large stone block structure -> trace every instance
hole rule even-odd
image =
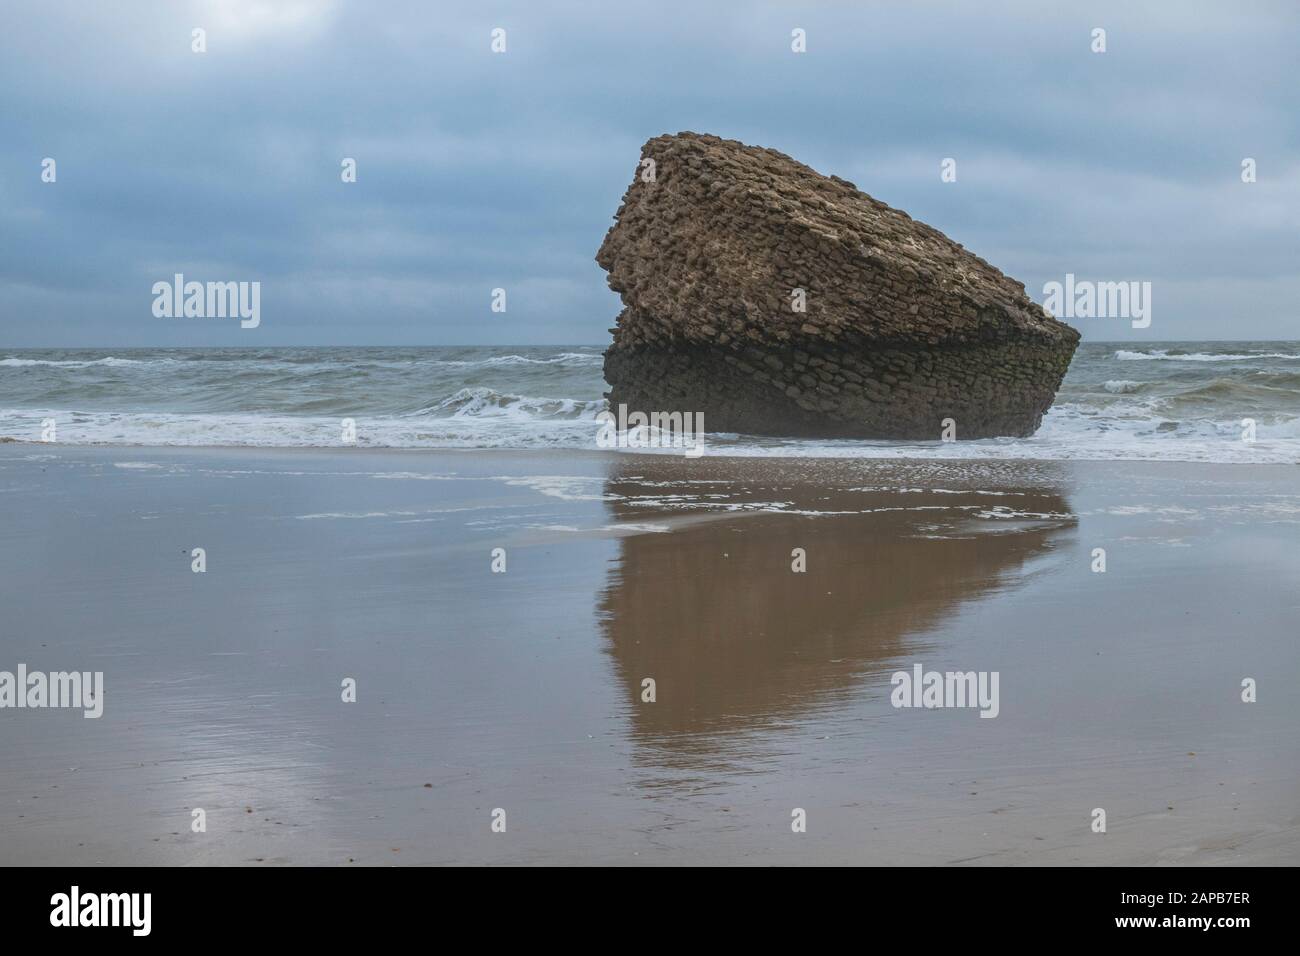
[[[812,437],[938,439],[943,418],[955,419],[958,438],[1029,435],[1037,429],[1069,365],[1080,335],[1030,300],[1021,285],[939,232],[859,191],[847,180],[824,176],[780,152],[684,131],[647,141],[641,163],[596,258],[625,304],[604,361],[610,403],[642,411],[702,411],[708,431]]]

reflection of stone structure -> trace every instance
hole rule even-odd
[[[649,140],[642,153],[655,166],[641,166],[596,257],[625,304],[604,363],[612,403],[642,410],[703,410],[710,430],[826,437],[939,438],[942,418],[954,418],[959,438],[1031,434],[1053,399],[1080,336],[1074,329],[1050,317],[1027,297],[1023,287],[939,232],[866,195],[839,177],[825,177],[780,153],[710,136],[682,133]]]
[[[962,604],[1003,587],[1025,562],[1060,544],[1059,535],[1075,524],[1067,502],[1049,487],[1001,495],[860,490],[862,484],[875,484],[863,462],[849,463],[838,488],[821,472],[812,479],[800,471],[808,462],[763,462],[752,478],[736,479],[732,487],[677,484],[672,472],[646,458],[622,465],[630,477],[610,476],[614,519],[638,523],[684,517],[676,503],[667,514],[647,502],[708,493],[719,507],[742,508],[744,502],[782,501],[789,510],[829,512],[823,516],[698,511],[713,517],[666,533],[633,535],[620,540],[620,556],[600,603],[606,636],[627,701],[637,701],[644,676],[657,680],[655,705],[632,704],[635,731],[675,751],[717,753],[734,734],[808,712],[860,687],[865,674],[891,669],[899,656],[911,653],[909,638],[938,626]],[[737,459],[704,459],[692,464],[692,477],[706,480],[735,471]],[[980,518],[980,512],[1009,507],[1041,518]],[[791,572],[791,548],[806,550],[807,572]]]

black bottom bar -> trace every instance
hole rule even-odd
[[[165,941],[327,943],[397,941],[440,925],[497,939],[502,927],[533,927],[529,935],[602,926],[614,919],[625,923],[630,943],[644,932],[656,936],[678,922],[698,937],[699,922],[727,929],[730,940],[750,932],[765,937],[781,924],[854,933],[864,939],[908,938],[919,944],[954,939],[984,946],[1002,940],[1119,938],[1187,940],[1196,937],[1229,943],[1259,929],[1281,930],[1295,874],[1284,869],[1076,869],[956,870],[889,869],[863,873],[778,874],[738,871],[723,885],[710,873],[707,884],[692,889],[692,874],[660,871],[621,873],[595,883],[590,873],[572,869],[539,885],[518,873],[436,875],[407,869],[111,869],[50,869],[12,870],[3,908],[5,937],[8,941],[76,935],[76,942],[147,939]],[[836,880],[836,893],[825,894],[822,880]]]

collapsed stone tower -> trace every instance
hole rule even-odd
[[[1052,402],[1080,337],[1077,331],[1049,316],[1018,283],[937,231],[857,190],[852,182],[820,174],[780,152],[686,131],[651,139],[596,259],[625,304],[604,361],[610,404],[644,412],[701,411],[708,431],[808,437],[939,439],[945,417],[955,420],[957,438],[1031,435]]]

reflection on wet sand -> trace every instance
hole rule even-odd
[[[922,490],[882,465],[824,469],[815,475],[783,463],[763,463],[752,480],[710,484],[710,461],[685,471],[680,463],[640,460],[621,464],[606,486],[615,521],[677,524],[671,533],[625,536],[599,605],[609,650],[631,706],[632,731],[647,761],[706,767],[750,748],[741,738],[841,703],[900,656],[918,651],[917,640],[962,604],[1017,585],[1026,562],[1052,553],[1076,522],[1056,481],[1013,488],[972,480],[968,488],[952,482],[941,492]],[[643,678],[655,680],[656,702],[641,703]],[[791,571],[796,547],[806,552],[806,574]]]

